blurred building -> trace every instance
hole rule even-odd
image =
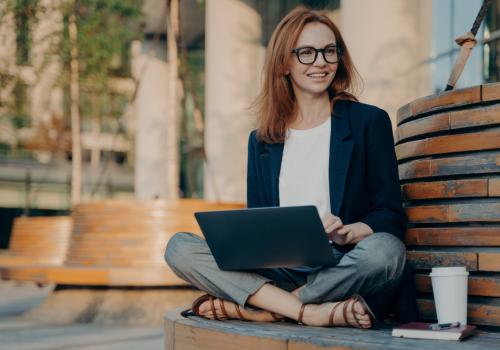
[[[244,202],[246,195],[246,159],[248,134],[256,126],[256,120],[249,109],[259,90],[265,48],[276,25],[284,15],[296,6],[302,4],[326,11],[328,15],[340,28],[364,84],[359,100],[387,109],[394,123],[398,107],[416,98],[442,91],[459,50],[453,39],[469,31],[481,5],[482,0],[331,0],[203,0],[181,0],[180,4],[179,77],[178,88],[181,92],[179,121],[180,195],[229,202]],[[56,10],[49,10],[60,0],[39,0],[48,9],[32,29],[17,13],[3,13],[0,25],[0,71],[19,78],[24,84],[17,85],[6,79],[1,80],[0,92],[1,100],[19,104],[20,118],[0,121],[0,206],[11,208],[65,209],[69,206],[68,190],[69,168],[67,163],[54,163],[50,153],[43,149],[32,152],[31,160],[11,156],[25,151],[12,146],[33,136],[34,126],[47,125],[45,138],[62,144],[65,140],[57,135],[57,121],[63,110],[64,94],[52,78],[61,65],[53,55],[40,71],[37,59],[47,49],[38,38],[46,33],[62,30],[62,19]],[[88,187],[99,180],[100,189],[93,192],[96,197],[132,196],[133,189],[138,198],[165,197],[165,179],[169,162],[165,155],[167,128],[165,118],[168,75],[166,21],[166,9],[164,0],[145,0],[143,6],[144,37],[130,45],[131,78],[116,79],[113,87],[121,94],[134,97],[134,103],[125,103],[119,119],[127,132],[117,135],[108,131],[113,128],[88,124],[83,131]],[[485,20],[477,35],[478,42],[458,83],[457,88],[500,80],[500,0],[494,0]],[[116,158],[102,177],[95,166],[106,152]],[[22,105],[18,97],[24,94],[28,102]],[[6,2],[0,2],[0,10]]]
[[[246,150],[248,133],[255,125],[255,121],[247,108],[255,97],[259,88],[260,73],[266,45],[275,26],[286,13],[298,4],[303,4],[326,11],[340,28],[358,70],[364,81],[364,87],[360,97],[360,101],[376,105],[388,111],[395,127],[396,110],[404,104],[419,97],[436,93],[444,89],[460,47],[455,44],[455,38],[469,31],[482,4],[482,0],[413,0],[409,1],[391,0],[370,1],[362,0],[328,1],[260,1],[206,0],[205,6],[205,143],[207,158],[204,175],[204,194],[207,199],[227,201],[245,201]],[[486,18],[477,35],[479,42],[470,58],[456,88],[490,82],[499,81],[500,43],[500,1],[493,1]]]

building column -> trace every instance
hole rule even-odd
[[[432,4],[431,0],[411,1],[389,0],[370,1],[358,0],[342,0],[341,5],[341,31],[351,54],[355,65],[364,80],[364,87],[360,101],[376,105],[387,110],[395,126],[396,111],[399,107],[416,98],[429,93],[430,86],[428,66],[421,63],[429,57],[430,45],[431,8]]]
[[[167,169],[168,162],[166,148],[167,121],[166,114],[167,109],[168,67],[166,60],[166,44],[161,41],[146,40],[142,43],[136,40],[132,46],[132,74],[139,83],[135,104],[136,116],[135,165],[135,197],[141,201],[156,198],[166,198],[168,194]]]
[[[261,17],[257,10],[258,0],[206,0],[205,47],[206,69],[205,102],[205,144],[208,161],[204,174],[204,196],[207,200],[229,202],[246,202],[246,177],[247,145],[249,132],[255,127],[255,120],[248,108],[254,100],[259,90],[261,69],[265,51],[261,44]]]

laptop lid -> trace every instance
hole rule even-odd
[[[195,216],[218,266],[221,270],[239,270],[265,268],[309,266],[335,266],[335,259],[316,206],[293,206],[291,207],[273,207],[201,212],[196,212]]]

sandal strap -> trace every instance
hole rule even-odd
[[[363,327],[360,322],[360,319],[357,317],[355,309],[355,304],[360,300],[355,296],[351,298],[353,300],[352,304],[351,311],[354,317],[354,319],[359,328],[363,328]]]
[[[343,302],[343,310],[342,314],[344,319],[344,323],[347,325],[351,325],[350,324],[348,321],[347,312],[349,304],[349,303],[351,299],[348,299]]]
[[[240,309],[239,305],[236,302],[235,305],[236,311],[238,315],[241,320],[246,321],[246,320],[243,316]]]
[[[214,303],[214,299],[211,295],[209,299],[212,313],[215,320],[219,320],[218,316],[217,315]]]
[[[302,304],[301,307],[300,312],[299,310],[298,321],[297,319],[298,323],[298,324],[303,325],[303,324],[302,320],[306,304]]]
[[[334,316],[336,312],[336,311],[342,304],[342,302],[337,302],[339,303],[335,304],[331,310],[329,317],[329,326],[332,327],[334,326]]]
[[[226,311],[225,304],[223,299],[218,299],[219,301],[220,306],[221,310],[222,313],[225,318],[229,318],[229,316],[227,312]]]
[[[270,312],[271,316],[275,319],[273,320],[280,321],[282,320],[283,319],[279,317],[278,314],[274,313],[275,312]]]

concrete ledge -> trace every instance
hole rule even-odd
[[[392,349],[497,349],[500,341],[500,333],[479,331],[477,335],[462,342],[448,341],[419,340],[396,338],[391,336],[391,326],[382,329],[364,330],[344,327],[334,328],[301,326],[291,323],[265,323],[234,321],[214,321],[196,317],[185,318],[180,315],[181,309],[175,309],[168,312],[165,316],[165,350],[206,349],[243,349],[294,350],[333,349],[341,350],[354,349],[377,349],[381,350]]]

